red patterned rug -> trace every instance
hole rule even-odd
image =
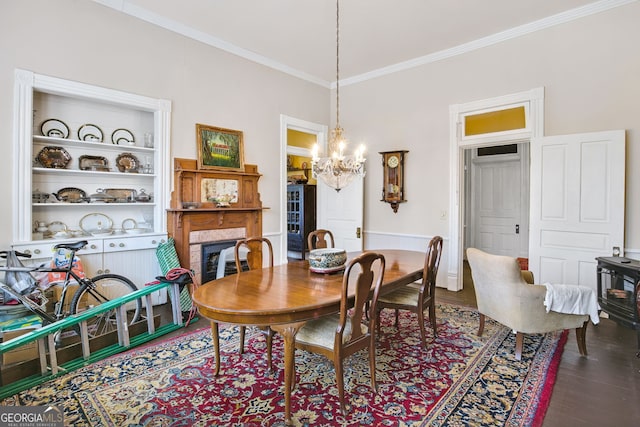
[[[443,304],[437,306],[438,337],[422,350],[415,315],[402,313],[400,320],[401,335],[393,325],[393,312],[385,311],[382,315],[382,331],[377,348],[377,394],[370,391],[367,352],[357,353],[345,362],[345,391],[348,415],[344,418],[340,413],[332,363],[323,357],[300,351],[296,352],[296,387],[292,396],[292,415],[295,426],[367,425],[374,426],[540,426],[547,408],[567,333],[525,336],[522,361],[514,359],[515,335],[488,318],[483,338],[476,337],[478,318],[475,309]],[[1,405],[61,405],[65,411],[65,425],[84,426],[284,426],[282,337],[276,336],[274,346],[275,375],[267,375],[264,335],[248,329],[244,356],[238,354],[237,327],[223,327],[221,331],[222,363],[220,376],[213,377],[214,360],[209,327],[114,356],[5,399]]]

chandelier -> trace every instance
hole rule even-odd
[[[328,148],[331,156],[323,157],[318,157],[318,145],[315,144],[312,151],[312,174],[315,179],[319,178],[327,185],[337,191],[347,186],[357,177],[363,178],[365,174],[364,166],[365,162],[364,153],[365,148],[363,144],[355,151],[353,155],[346,155],[345,153],[347,142],[343,135],[344,129],[340,126],[339,105],[339,0],[336,0],[336,125],[331,134]]]

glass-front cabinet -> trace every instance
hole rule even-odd
[[[126,275],[140,288],[160,273],[155,254],[156,246],[167,239],[166,221],[167,197],[169,193],[168,157],[171,102],[42,75],[24,70],[15,70],[14,166],[16,170],[13,194],[13,248],[31,254],[35,262],[52,256],[52,247],[59,242],[86,239],[90,245],[79,253],[88,276],[109,272]]]
[[[303,184],[291,184],[287,186],[287,231],[288,251],[299,253],[300,259],[305,259],[305,254],[309,249],[307,246],[307,235],[316,228],[316,186]]]

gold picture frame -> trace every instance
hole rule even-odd
[[[227,129],[200,124],[196,124],[197,144],[198,155],[197,158],[197,165],[198,169],[228,170],[240,171],[244,171],[243,131]]]

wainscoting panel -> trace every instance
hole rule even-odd
[[[385,232],[364,231],[364,246],[365,250],[385,249],[404,249],[425,252],[429,242],[433,236],[427,236],[400,234],[389,233]],[[447,276],[446,267],[448,264],[448,247],[449,239],[443,236],[443,252],[438,273],[437,282],[437,286],[447,288]]]

